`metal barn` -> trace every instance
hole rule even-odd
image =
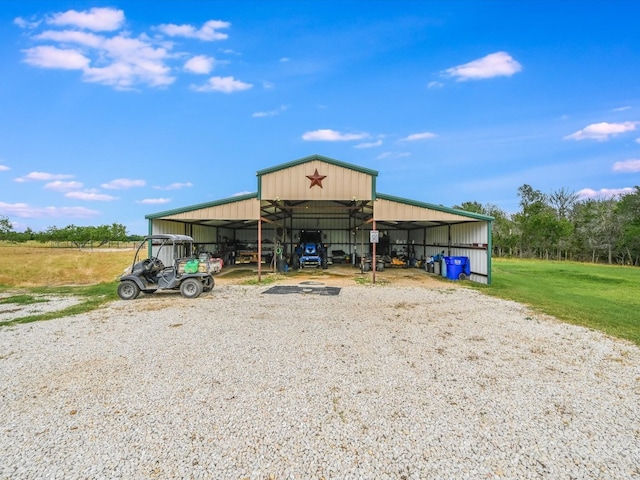
[[[491,284],[491,233],[492,217],[384,194],[376,191],[377,171],[318,155],[313,155],[256,172],[258,192],[147,215],[150,234],[170,233],[191,235],[201,250],[209,251],[232,263],[258,263],[259,272],[263,263],[276,265],[276,258],[286,259],[293,250],[299,230],[321,230],[324,243],[329,245],[333,263],[355,262],[357,256],[372,254],[409,257],[421,260],[439,254],[469,257],[471,270],[470,281]],[[378,231],[379,244],[370,243],[370,231]]]

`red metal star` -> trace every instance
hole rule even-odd
[[[317,169],[316,167],[314,174],[312,175],[307,175],[306,177],[311,180],[311,183],[309,188],[311,188],[315,185],[317,185],[321,187],[319,188],[323,188],[322,184],[322,180],[326,178],[326,176],[322,175],[319,174]]]

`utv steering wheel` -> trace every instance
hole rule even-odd
[[[156,257],[150,257],[149,259],[145,260],[145,270],[150,272],[151,271],[158,271],[165,267],[164,266],[162,262]]]

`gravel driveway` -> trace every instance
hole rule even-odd
[[[114,303],[104,309],[79,316],[0,329],[0,478],[27,478],[406,479],[444,478],[449,479],[613,479],[640,478],[640,351],[636,346],[535,314],[518,304],[491,298],[465,288],[397,286],[345,286],[335,295],[317,295],[322,284],[304,288],[302,293],[267,295],[268,287],[223,285],[195,300],[185,300],[174,292]]]

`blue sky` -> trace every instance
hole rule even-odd
[[[517,188],[526,183],[546,193],[565,188],[589,196],[604,197],[626,192],[640,182],[640,1],[465,2],[461,1],[176,1],[26,1],[2,3],[0,16],[0,215],[10,218],[16,229],[123,223],[131,234],[147,232],[146,214],[256,191],[256,171],[316,153],[379,171],[377,186],[382,193],[450,206],[469,201],[494,204],[511,213],[518,210]]]

